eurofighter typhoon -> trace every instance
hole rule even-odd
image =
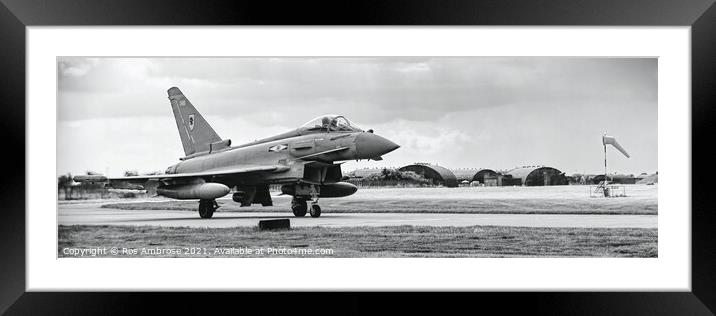
[[[164,174],[110,178],[100,175],[74,176],[74,180],[80,182],[102,182],[111,187],[121,188],[130,186],[155,187],[157,194],[175,199],[199,199],[198,211],[201,218],[211,218],[218,205],[215,200],[233,191],[232,200],[244,206],[259,204],[272,207],[269,185],[280,184],[282,193],[293,196],[291,206],[294,216],[302,217],[309,213],[313,217],[319,217],[322,211],[318,203],[319,198],[344,197],[356,193],[357,187],[342,180],[340,161],[367,159],[382,160],[382,156],[400,147],[396,144],[370,131],[363,131],[346,118],[338,115],[324,115],[308,122],[295,130],[238,146],[231,146],[231,140],[221,138],[177,87],[172,87],[167,91],[185,154],[178,163],[167,168]],[[307,202],[311,202],[310,210]]]

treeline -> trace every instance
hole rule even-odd
[[[133,198],[146,196],[145,191],[131,190],[118,190],[105,187],[105,183],[81,182],[75,182],[71,173],[67,173],[67,174],[59,176],[57,180],[58,188],[58,200],[70,200],[93,199],[126,198]],[[96,175],[97,173],[91,172],[87,172],[86,175]],[[133,172],[128,171],[124,174],[131,173]]]
[[[413,171],[402,171],[394,169],[383,168],[380,173],[371,174],[365,177],[357,178],[349,178],[344,181],[354,184],[359,187],[384,187],[388,186],[409,187],[419,187],[434,186],[433,181]]]

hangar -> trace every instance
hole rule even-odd
[[[523,186],[539,186],[560,185],[564,185],[568,184],[565,174],[559,170],[551,167],[541,166],[525,166],[508,171],[507,175],[515,179],[520,179]]]
[[[476,181],[481,184],[485,184],[488,182],[492,185],[498,185],[498,179],[499,173],[491,169],[481,168],[463,168],[459,169],[450,169],[456,177],[458,181],[467,181],[472,182]]]
[[[438,185],[442,185],[448,187],[457,187],[458,183],[457,179],[454,173],[448,169],[440,166],[429,164],[421,163],[414,164],[402,167],[398,170],[403,171],[411,171],[419,174],[428,179],[432,180],[434,184]]]
[[[499,174],[495,171],[491,169],[481,169],[475,173],[471,180],[474,181],[478,181],[481,183],[486,184],[487,182],[492,180],[497,181],[496,179],[497,179]]]

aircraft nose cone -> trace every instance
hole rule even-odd
[[[361,133],[356,138],[356,146],[357,158],[362,159],[368,159],[380,157],[380,156],[390,152],[400,147],[400,146],[385,138],[371,133]]]

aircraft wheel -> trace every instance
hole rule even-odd
[[[313,204],[311,207],[310,213],[311,217],[318,218],[316,217],[320,217],[321,213],[321,209],[319,205],[317,204]]]
[[[199,207],[198,211],[201,218],[205,218],[207,219],[212,217],[215,209],[215,201],[213,200],[201,200],[199,203]]]
[[[299,199],[295,199],[295,197],[292,201],[292,208],[293,214],[297,217],[302,217],[306,215],[307,211],[307,204],[305,200]]]

